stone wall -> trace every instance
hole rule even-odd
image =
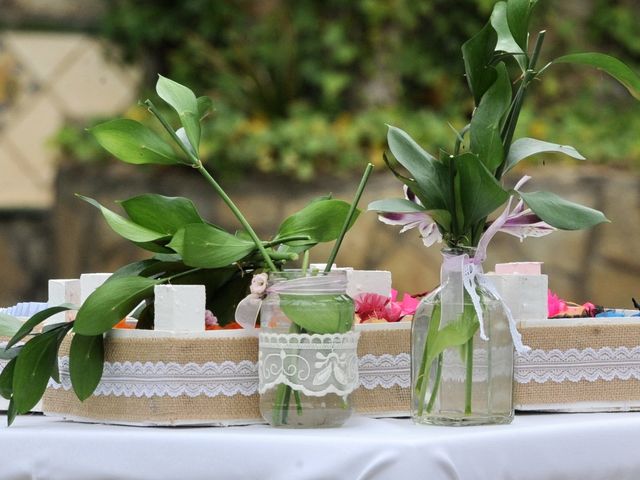
[[[76,277],[83,272],[111,271],[127,262],[141,258],[144,253],[112,232],[96,209],[74,197],[74,192],[90,196],[117,210],[112,201],[147,192],[187,196],[195,201],[202,215],[229,229],[237,228],[237,223],[196,172],[187,169],[155,168],[142,169],[123,164],[115,164],[108,167],[71,166],[63,168],[57,179],[57,196],[51,215],[32,218],[17,216],[10,222],[5,222],[0,237],[0,268],[5,286],[0,288],[0,306],[27,299],[41,300],[46,296],[46,277]],[[544,269],[549,275],[551,288],[565,298],[581,303],[588,300],[605,305],[631,307],[631,296],[640,297],[640,175],[581,164],[580,168],[549,166],[527,171],[535,179],[526,187],[531,190],[551,190],[567,198],[605,211],[612,222],[582,232],[557,232],[544,238],[531,238],[521,243],[514,237],[499,233],[490,248],[487,270],[496,262],[533,260],[545,262]],[[414,230],[399,236],[397,228],[380,224],[373,213],[364,213],[344,243],[337,263],[362,268],[392,270],[397,289],[414,293],[431,289],[438,283],[440,256],[438,247],[425,248]],[[321,179],[312,185],[303,185],[287,179],[246,179],[230,186],[227,190],[264,238],[273,233],[284,216],[300,208],[311,198],[330,192],[337,198],[350,200],[356,182]],[[362,206],[374,199],[398,195],[399,187],[391,175],[381,172],[373,176],[363,198]],[[331,249],[329,245],[313,249],[312,261],[323,262]]]

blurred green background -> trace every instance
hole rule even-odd
[[[46,279],[112,268],[137,256],[118,243],[100,246],[105,235],[96,212],[69,197],[76,191],[108,201],[143,192],[138,187],[166,194],[177,193],[155,177],[146,183],[134,180],[151,170],[119,165],[101,150],[84,129],[117,113],[155,125],[145,110],[133,100],[150,96],[158,72],[214,98],[216,114],[208,121],[201,148],[209,169],[241,197],[243,192],[262,188],[269,182],[291,197],[282,208],[308,199],[315,190],[342,192],[347,199],[367,161],[378,165],[376,179],[388,179],[381,160],[386,144],[386,123],[400,126],[431,151],[453,146],[454,132],[466,124],[473,106],[464,77],[460,46],[488,20],[493,0],[254,0],[214,2],[203,0],[54,0],[45,3],[34,0],[6,0],[0,18],[0,24],[8,36],[0,39],[0,166],[3,160],[3,143],[13,140],[11,126],[23,107],[16,92],[54,93],[62,111],[74,103],[68,88],[59,91],[54,77],[66,75],[53,68],[46,74],[55,80],[23,81],[25,68],[3,60],[2,54],[21,50],[16,40],[22,33],[78,35],[99,45],[101,54],[136,81],[128,83],[126,100],[114,98],[112,111],[96,109],[88,114],[62,113],[43,143],[56,156],[49,185],[54,185],[52,198],[33,205],[3,200],[2,191],[11,188],[17,157],[9,155],[13,168],[4,168],[0,180],[0,269],[13,280],[0,286],[0,305],[46,297]],[[494,260],[544,260],[560,294],[570,299],[627,305],[631,295],[639,295],[638,230],[624,230],[640,224],[640,108],[622,87],[596,72],[559,65],[549,70],[530,94],[516,134],[576,146],[596,169],[560,157],[536,158],[522,165],[521,171],[551,164],[544,175],[561,190],[572,190],[574,199],[600,209],[621,210],[610,215],[616,227],[602,226],[584,234],[556,234],[558,241],[536,240],[506,247],[498,241]],[[539,0],[532,31],[548,30],[540,63],[569,52],[596,51],[614,54],[640,72],[640,35],[637,30],[640,7],[637,0]],[[345,249],[368,250],[369,256],[344,257],[341,261],[362,268],[393,269],[401,290],[421,291],[437,283],[438,252],[425,253],[424,270],[408,267],[424,249],[414,234],[398,237],[397,230],[377,224],[373,215],[366,227],[357,227],[351,235],[367,238],[374,227],[386,251],[351,242]],[[83,75],[96,77],[97,91],[112,78],[91,71],[97,63],[83,60]],[[391,180],[373,180],[368,199],[378,198],[385,189],[398,188]],[[260,216],[260,208],[248,201],[249,218]],[[71,230],[84,234],[84,244],[72,243]],[[120,168],[117,182],[109,183],[106,172]],[[613,293],[607,293],[591,278],[604,279]],[[24,129],[36,135],[40,125],[32,121]],[[164,179],[175,174],[159,168]],[[598,181],[613,178],[608,187]]]

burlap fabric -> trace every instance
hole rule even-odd
[[[249,396],[241,395],[208,397],[204,395],[189,397],[185,395],[177,397],[132,397],[109,395],[93,396],[83,402],[79,401],[72,390],[48,388],[43,399],[43,411],[47,414],[71,419],[111,423],[146,425],[171,425],[190,424],[229,425],[262,422],[259,410],[259,397],[257,393]],[[258,342],[257,337],[224,337],[209,336],[200,338],[139,338],[131,337],[109,338],[105,343],[105,362],[174,362],[179,364],[233,361],[237,363],[243,360],[257,362]],[[351,396],[356,409],[360,413],[376,417],[409,415],[410,390],[396,385],[391,388],[377,387],[369,390],[361,387]],[[370,354],[375,355],[408,353],[410,349],[410,329],[391,330],[379,329],[361,331],[358,350],[359,356]],[[66,338],[60,350],[60,356],[67,356],[71,338]]]
[[[43,400],[43,410],[45,414],[61,416],[67,418],[112,423],[155,425],[202,424],[217,425],[245,424],[261,422],[258,403],[259,397],[257,392],[250,396],[239,394],[231,396],[220,395],[213,397],[202,395],[191,397],[184,395],[178,397],[162,396],[140,398],[110,395],[91,397],[83,402],[79,401],[73,392],[69,390],[48,388]],[[234,362],[245,360],[257,363],[258,337],[226,337],[209,336],[200,338],[109,338],[105,343],[105,362],[174,362],[179,364],[212,362],[221,363],[226,360]],[[62,355],[68,354],[70,340],[66,339],[60,351]]]
[[[640,409],[640,381],[632,378],[628,380],[615,379],[609,380],[599,379],[595,381],[584,380],[555,382],[550,380],[543,383],[532,381],[528,383],[514,383],[514,403],[517,409],[523,410],[580,411],[607,411]],[[572,349],[583,350],[589,348],[596,350],[605,347],[626,347],[631,348],[640,345],[640,324],[599,323],[595,318],[592,325],[566,326],[550,326],[520,327],[524,344],[536,349],[548,351],[556,349],[563,351]]]
[[[357,413],[375,417],[396,416],[410,416],[410,387],[403,387],[398,384],[390,388],[384,388],[380,386],[370,389],[360,386],[352,396]],[[359,357],[369,354],[376,356],[381,356],[385,354],[396,355],[403,353],[410,354],[410,343],[411,331],[409,327],[404,329],[391,329],[361,330],[358,346],[358,353]],[[410,370],[405,374],[410,377]]]

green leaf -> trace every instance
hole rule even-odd
[[[73,329],[77,334],[89,336],[101,334],[109,330],[128,315],[142,300],[153,296],[153,289],[155,285],[162,283],[162,279],[157,280],[141,277],[125,277],[106,282],[93,292],[86,300],[78,312]]]
[[[7,425],[10,426],[12,425],[16,417],[18,412],[16,411],[15,404],[13,398],[12,398],[9,403],[7,414]]]
[[[15,357],[7,363],[4,368],[0,374],[0,396],[6,399],[10,399],[13,392],[13,379],[16,361]]]
[[[33,329],[42,322],[55,314],[71,310],[75,310],[79,307],[71,304],[63,304],[61,305],[47,308],[31,316],[17,331],[7,344],[6,348],[10,348],[32,332]]]
[[[210,114],[213,109],[213,102],[211,98],[207,96],[201,96],[197,98],[198,115],[201,120]]]
[[[156,85],[157,94],[176,111],[185,130],[188,138],[196,153],[198,150],[200,139],[200,115],[198,101],[192,91],[188,88],[168,78],[159,75]],[[204,107],[204,101],[201,101],[202,106]]]
[[[484,95],[471,120],[470,137],[470,150],[477,155],[482,163],[493,173],[502,162],[504,157],[504,149],[501,137],[501,128],[503,119],[510,106],[512,95],[512,88],[505,64],[501,61],[496,67],[497,77],[494,83]]]
[[[12,337],[20,329],[23,324],[23,321],[17,318],[7,314],[0,313],[0,337]]]
[[[481,162],[471,153],[465,153],[455,158],[456,168],[458,173],[460,189],[459,193],[464,217],[464,229],[466,230],[472,227],[480,220],[487,216],[507,201],[509,195]]]
[[[640,77],[631,68],[621,61],[611,56],[605,54],[592,52],[590,53],[581,53],[566,55],[553,60],[551,64],[566,63],[586,65],[594,67],[605,72],[620,82],[636,99],[640,100]]]
[[[505,163],[504,173],[507,172],[523,159],[541,153],[561,153],[580,160],[586,160],[574,147],[565,145],[560,145],[526,137],[518,139],[511,144]]]
[[[87,336],[75,334],[71,343],[69,355],[69,366],[71,382],[77,397],[82,401],[91,396],[98,385],[102,376],[104,361],[104,343],[102,335]]]
[[[133,164],[160,164],[171,165],[183,163],[175,154],[170,145],[165,142],[158,134],[136,121],[128,119],[116,119],[94,126],[89,131],[103,148],[122,161]]]
[[[513,55],[523,71],[525,71],[527,66],[528,60],[522,49],[513,37],[507,18],[507,1],[499,1],[494,6],[490,20],[490,22],[497,34],[497,42],[495,47],[495,51],[505,52]]]
[[[180,228],[186,225],[196,223],[205,223],[198,213],[195,206],[191,200],[181,197],[170,197],[154,194],[143,194],[120,202],[123,208],[131,220],[135,223],[150,230],[168,235],[172,235]]]
[[[351,329],[354,319],[353,303],[344,301],[341,296],[331,295],[296,295],[280,294],[280,308],[287,318],[300,327],[310,333],[324,334],[329,333],[344,333]]]
[[[120,268],[113,273],[107,280],[107,282],[115,280],[119,278],[137,276],[147,276],[141,273],[149,268],[156,265],[161,262],[155,259],[147,259],[128,264]]]
[[[513,38],[522,51],[527,51],[527,46],[529,22],[531,13],[538,0],[508,0],[507,7],[507,21]]]
[[[398,162],[410,173],[418,187],[418,191],[413,191],[419,196],[426,210],[437,209],[447,209],[451,203],[447,189],[448,181],[448,171],[444,165],[421,148],[405,131],[389,125],[387,138],[389,147]]]
[[[248,241],[206,224],[191,224],[180,229],[174,236],[168,246],[173,249],[181,255],[185,264],[193,267],[210,268],[224,267],[242,259],[252,252],[256,247],[252,241]]]
[[[447,348],[455,347],[467,343],[475,334],[479,327],[479,323],[473,305],[465,304],[463,312],[459,318],[445,325],[434,335],[430,336],[427,340],[427,365],[431,365],[434,359]]]
[[[332,241],[338,238],[343,225],[347,217],[350,207],[349,203],[339,200],[334,199],[326,200],[320,200],[316,199],[299,211],[285,219],[280,226],[275,239],[293,236],[306,235],[310,237],[310,240],[303,240],[286,243],[291,246],[308,245]],[[353,225],[359,214],[359,210],[357,210],[349,227]]]
[[[103,206],[97,201],[91,198],[76,194],[81,199],[89,203],[99,209],[103,215],[111,229],[124,238],[136,242],[151,242],[170,237],[166,233],[155,231],[137,224],[137,223],[123,217]]]
[[[601,223],[610,222],[603,213],[597,210],[568,201],[550,192],[518,192],[520,196],[527,205],[540,219],[552,226],[562,230],[575,230],[589,228]]]
[[[497,34],[489,22],[476,35],[463,44],[462,51],[468,85],[475,101],[475,106],[479,105],[481,99],[484,94],[495,81],[497,75],[495,69],[490,65],[494,56],[495,47],[497,42]]]
[[[422,207],[414,202],[405,199],[396,198],[392,199],[388,199],[373,201],[368,205],[367,210],[372,211],[390,213],[420,213],[426,211]]]
[[[13,399],[17,414],[26,413],[32,409],[41,398],[44,393],[53,369],[57,361],[57,353],[59,345],[67,330],[53,330],[36,336],[26,343],[17,358],[13,375]]]

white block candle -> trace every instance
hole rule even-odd
[[[347,290],[347,294],[353,298],[362,293],[375,293],[387,297],[391,297],[391,291],[392,279],[390,271],[356,270],[347,270],[347,277],[348,281]]]
[[[49,306],[57,306],[65,303],[69,303],[80,307],[81,294],[80,296],[80,279],[50,279],[48,282],[48,300],[47,302]],[[62,312],[48,318],[43,324],[47,325],[69,321],[75,317],[75,312]]]
[[[541,274],[541,262],[514,262],[516,263],[496,264],[495,274],[488,274],[488,278],[492,280],[498,292],[511,312],[516,321],[547,319],[548,315],[548,276]]]
[[[178,332],[200,332],[205,331],[205,287],[201,285],[158,285],[154,287],[155,303],[155,330]]]
[[[84,303],[88,297],[110,277],[112,273],[87,273],[80,276],[80,287],[81,303]]]

